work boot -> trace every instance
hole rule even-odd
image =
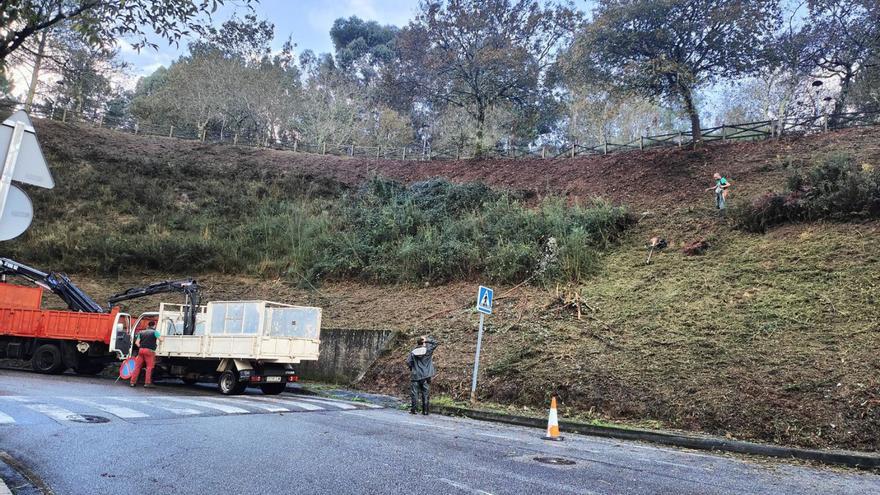
[[[414,415],[418,413],[416,409],[410,409],[409,413]]]
[[[129,383],[130,387],[134,388],[136,385],[135,383],[130,383],[130,385]]]

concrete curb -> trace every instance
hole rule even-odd
[[[880,455],[847,451],[831,451],[778,446],[712,437],[704,437],[652,430],[593,425],[568,421],[560,421],[560,430],[586,435],[625,440],[632,440],[699,450],[718,451],[787,459],[798,459],[819,462],[824,464],[869,470],[880,468]],[[466,417],[473,419],[545,429],[546,421],[535,418],[446,406],[432,406],[432,411],[447,415]]]

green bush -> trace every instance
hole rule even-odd
[[[7,246],[6,254],[51,270],[86,271],[110,274],[139,270],[196,274],[213,271],[287,277],[304,285],[315,285],[319,280],[355,278],[375,282],[427,281],[438,282],[482,278],[497,282],[579,280],[595,272],[599,252],[617,240],[632,220],[625,210],[600,201],[587,205],[567,205],[562,198],[549,198],[531,207],[515,194],[493,190],[481,183],[457,185],[437,178],[408,186],[374,176],[356,189],[282,171],[197,167],[135,159],[123,163],[67,164],[56,176],[59,187],[53,192],[36,191],[37,221],[30,231]]]
[[[753,199],[750,203],[734,211],[734,217],[739,227],[747,231],[762,232],[771,227],[788,222],[823,219],[844,220],[880,217],[880,172],[859,165],[851,156],[836,154],[826,157],[810,170],[793,174],[787,182],[788,192],[770,192]]]

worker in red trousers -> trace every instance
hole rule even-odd
[[[135,345],[139,347],[138,354],[136,358],[134,371],[131,377],[130,386],[135,387],[139,377],[142,366],[146,363],[145,384],[145,388],[153,388],[152,378],[155,362],[155,353],[159,341],[160,335],[159,331],[155,328],[155,322],[151,320],[148,324],[148,328],[137,333],[135,339]]]

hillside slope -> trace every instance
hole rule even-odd
[[[77,263],[81,226],[51,222],[72,209],[91,225],[83,236],[103,236],[105,221],[133,226],[116,241],[151,242],[135,229],[161,229],[178,218],[134,218],[129,202],[148,202],[152,193],[179,196],[181,213],[227,204],[226,218],[232,223],[253,221],[238,214],[243,206],[262,203],[266,187],[294,197],[304,193],[331,196],[359,185],[374,173],[408,182],[442,175],[456,181],[481,180],[496,187],[525,191],[527,195],[564,194],[574,203],[598,195],[629,206],[641,219],[621,243],[601,259],[601,271],[580,286],[547,287],[521,286],[496,287],[499,308],[488,320],[480,390],[482,399],[539,408],[552,391],[561,393],[564,414],[704,431],[742,438],[808,446],[877,449],[880,430],[880,361],[876,356],[880,324],[876,309],[880,294],[880,225],[876,223],[809,223],[785,226],[764,235],[744,234],[714,214],[711,194],[703,192],[716,169],[734,180],[733,203],[782,184],[791,171],[805,167],[822,154],[848,152],[865,165],[880,166],[880,129],[868,128],[766,142],[720,144],[697,151],[672,149],[563,160],[497,160],[450,162],[394,162],[327,157],[143,137],[41,121],[37,130],[57,177],[82,185],[63,196],[34,191],[41,256],[55,260],[52,269],[80,268],[76,278],[99,296],[165,274],[161,266],[173,257],[177,266],[198,266],[199,253],[144,249],[151,262],[133,259],[134,271],[121,266],[119,278],[101,278],[102,267]],[[437,390],[460,399],[467,396],[475,341],[476,316],[472,308],[476,280],[440,285],[376,285],[335,281],[310,290],[296,288],[297,280],[256,280],[257,268],[230,263],[226,274],[186,273],[203,279],[216,297],[262,297],[322,305],[329,327],[392,327],[413,335],[429,332],[439,337]],[[401,394],[407,386],[403,358],[412,341],[404,339],[370,371],[361,386]],[[646,265],[644,243],[655,234],[667,238],[671,246]],[[684,257],[679,247],[702,237],[712,246],[704,256]],[[26,261],[33,239],[26,238],[3,247]],[[132,188],[122,191],[107,174],[129,174]],[[576,293],[582,301],[580,320],[571,301]],[[96,203],[108,211],[93,212]]]

